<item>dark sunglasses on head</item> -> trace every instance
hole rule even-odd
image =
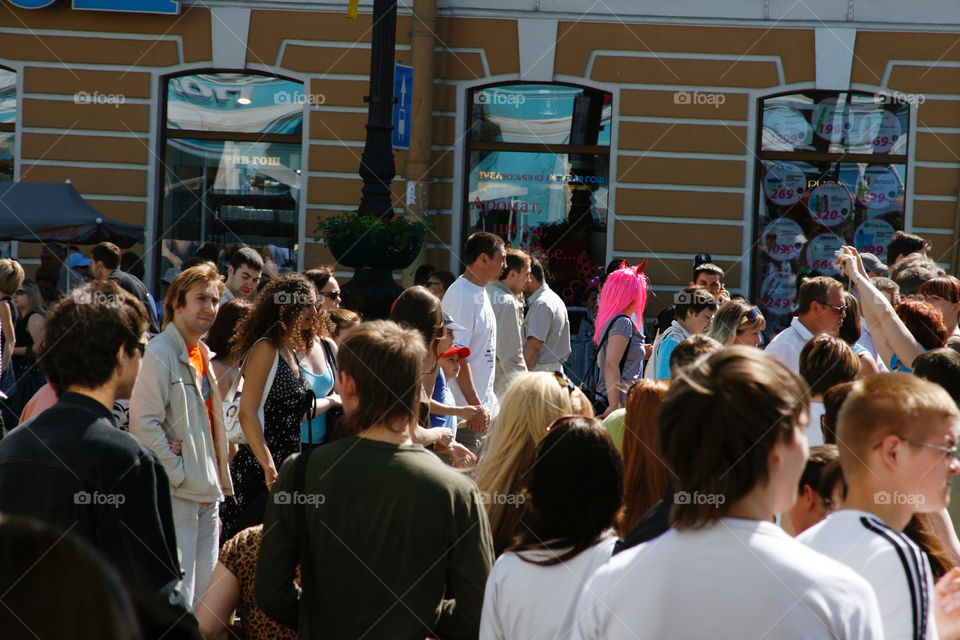
[[[745,317],[747,320],[752,321],[756,320],[760,315],[760,311],[758,307],[754,306],[746,312]]]

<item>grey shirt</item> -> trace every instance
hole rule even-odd
[[[492,305],[496,321],[496,359],[494,381],[494,392],[500,398],[516,375],[527,371],[523,355],[523,341],[522,337],[523,307],[522,303],[502,281],[497,281],[486,286],[486,290]]]
[[[615,317],[613,325],[608,336],[620,335],[628,338],[627,356],[621,373],[620,382],[621,387],[620,400],[620,406],[623,406],[627,391],[641,377],[645,348],[643,333],[636,328],[630,318],[623,316]],[[606,397],[606,384],[604,372],[606,353],[606,342],[600,346],[597,358],[597,364],[599,368],[598,393]]]
[[[536,367],[541,370],[561,370],[560,364],[565,361],[571,352],[570,331],[570,324],[566,306],[562,299],[545,283],[527,299],[529,307],[524,323],[524,339],[532,337],[543,342],[537,358]]]

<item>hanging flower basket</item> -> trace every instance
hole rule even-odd
[[[365,267],[394,270],[406,268],[417,258],[425,240],[428,225],[418,220],[410,220],[402,216],[394,216],[387,221],[376,216],[351,213],[327,218],[318,223],[314,233],[325,240],[337,262],[351,268]]]

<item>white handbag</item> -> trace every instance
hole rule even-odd
[[[227,440],[231,444],[247,444],[240,422],[239,415],[240,399],[242,394],[243,380],[243,374],[239,372],[227,393],[226,399],[222,401],[223,416]],[[264,411],[265,403],[276,374],[280,354],[276,351],[274,360],[265,383],[258,411],[261,427],[264,427]],[[243,362],[239,368],[243,370]]]

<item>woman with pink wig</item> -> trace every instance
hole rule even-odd
[[[641,378],[646,351],[643,330],[643,313],[647,297],[647,278],[642,272],[646,264],[645,260],[641,265],[634,267],[623,265],[607,277],[600,294],[593,341],[598,347],[597,363],[599,370],[597,393],[600,397],[595,406],[602,418],[624,405],[626,393],[635,381]]]

